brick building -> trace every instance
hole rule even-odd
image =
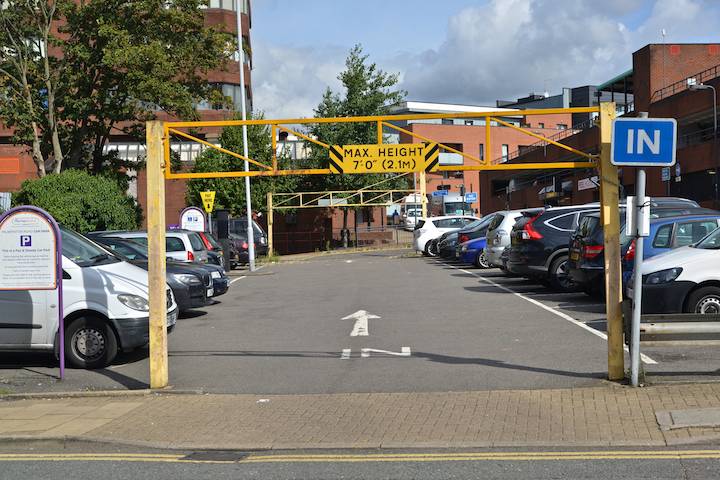
[[[667,180],[663,180],[661,168],[647,169],[647,194],[651,196],[680,196],[693,199],[708,207],[720,207],[717,201],[716,180],[718,172],[718,150],[713,121],[714,109],[712,92],[708,90],[691,90],[687,83],[706,84],[720,89],[720,44],[650,44],[633,53],[632,59],[633,69],[597,87],[617,100],[632,95],[634,105],[626,112],[621,109],[620,114],[636,116],[637,112],[646,111],[650,117],[674,117],[678,123],[677,167],[665,172]],[[483,214],[505,208],[522,208],[547,204],[575,204],[598,200],[599,196],[594,178],[598,173],[593,169],[581,170],[528,171],[518,172],[489,172],[481,174],[481,202]],[[577,156],[556,147],[549,146],[529,151],[510,161],[517,162],[543,162],[576,160]],[[587,126],[560,141],[586,152],[598,153],[598,130],[596,126]],[[635,168],[620,168],[621,195],[634,194]]]
[[[203,12],[205,25],[218,26],[233,34],[237,33],[236,6],[240,5],[242,38],[245,46],[244,78],[246,89],[246,102],[248,109],[252,109],[252,86],[251,78],[252,62],[250,33],[251,25],[251,0],[210,0],[208,7]],[[18,191],[23,180],[37,178],[37,171],[30,155],[23,146],[9,144],[11,132],[0,123],[0,192],[9,192]],[[234,111],[240,111],[241,93],[239,78],[239,54],[235,53],[235,62],[229,62],[223,70],[209,71],[207,79],[232,100],[233,109],[219,109],[205,102],[198,105],[198,111],[202,120],[220,120],[232,116]],[[123,135],[118,131],[106,146],[105,151],[117,150],[119,158],[133,161],[144,155],[145,149],[144,139],[137,139]],[[185,206],[186,185],[184,181],[174,180],[166,184],[166,215],[168,224],[178,224],[179,213]],[[201,151],[199,143],[173,141],[173,149],[180,154],[181,161],[189,165]],[[135,181],[131,182],[130,191],[138,200],[141,205],[146,205],[146,176],[144,171],[140,171]],[[219,134],[218,130],[209,129],[203,133],[210,142]],[[158,120],[171,120],[166,113],[158,112]]]

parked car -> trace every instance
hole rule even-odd
[[[65,358],[72,367],[93,369],[105,367],[113,361],[119,350],[129,350],[146,345],[149,340],[149,288],[147,272],[119,258],[76,232],[61,227],[63,280],[63,313],[65,324]],[[0,319],[0,351],[55,351],[59,348],[58,335],[59,331],[56,290],[15,291],[0,291],[0,309],[3,313]],[[176,323],[178,308],[170,288],[166,286],[167,327],[170,332]]]
[[[437,249],[438,255],[444,258],[450,259],[454,259],[455,255],[455,248],[457,244],[458,240],[458,231],[444,233],[441,240],[437,242]]]
[[[479,220],[468,225],[458,230],[458,234],[457,243],[464,243],[470,240],[478,238],[485,238],[490,224],[491,224],[497,212],[492,213],[484,216]]]
[[[716,230],[696,244],[678,248],[644,261],[642,268],[642,314],[681,313],[720,314],[720,251],[720,228]],[[634,295],[634,286],[632,280],[628,282],[627,294],[631,299]]]
[[[486,246],[486,237],[479,237],[460,244],[456,248],[456,258],[457,258],[464,263],[473,265],[479,268],[492,268],[486,258],[484,251]]]
[[[166,231],[166,256],[182,262],[194,262],[207,263],[208,259],[208,252],[202,240],[197,232],[186,230],[177,229]],[[148,242],[147,237],[148,235],[146,231],[100,231],[92,232],[89,236],[109,236],[132,239],[137,242],[147,246]]]
[[[224,251],[221,244],[209,233],[205,232],[197,232],[204,244],[208,252],[208,263],[209,263],[225,268],[225,260]]]
[[[601,278],[604,274],[604,237],[599,212],[595,212],[584,217],[570,239],[570,251],[568,267],[571,278],[582,290],[591,295],[601,295],[604,291],[604,282]],[[716,218],[720,213],[716,211],[697,207],[679,209],[666,203],[661,199],[656,199],[651,206],[651,227],[656,229],[663,225],[673,224],[681,218],[691,216]],[[621,255],[624,259],[623,263],[624,277],[628,278],[627,270],[632,270],[632,260],[634,256],[634,246],[632,239],[625,237],[625,212],[623,208],[620,213],[620,235]],[[646,258],[661,252],[653,253],[654,247],[646,240],[644,244]],[[655,238],[655,230],[651,238]]]
[[[196,266],[190,263],[167,260],[166,265],[166,280],[173,292],[180,313],[195,308],[203,307],[208,304],[208,299],[214,295],[213,283],[210,272],[200,266]],[[147,271],[148,267],[147,249],[142,245],[131,240],[112,237],[96,237],[92,239],[102,246],[111,250],[122,259]]]
[[[453,215],[449,216],[445,216],[429,217],[425,219],[419,220],[413,233],[413,246],[415,250],[423,253],[429,255],[427,248],[429,241],[448,231],[459,229],[473,222],[480,219],[476,217],[460,215]]]
[[[255,251],[255,255],[267,255],[268,247],[267,233],[265,231],[257,222],[253,220],[254,239]],[[237,217],[229,220],[229,233],[243,237],[247,240],[249,237],[247,235],[247,216],[243,217]]]
[[[495,267],[499,267],[504,270],[505,267],[501,258],[504,250],[511,245],[510,234],[513,227],[518,218],[522,217],[523,210],[509,210],[505,211],[496,212],[486,232],[486,245],[484,251],[485,257],[489,265]],[[528,209],[527,212],[532,213],[532,209]],[[543,209],[535,209],[539,212]]]
[[[597,203],[578,206],[550,207],[539,212],[536,210],[523,212],[523,216],[516,222],[511,232],[511,239],[512,249],[508,258],[507,267],[510,272],[517,275],[534,278],[542,282],[546,282],[555,289],[561,291],[571,291],[576,288],[569,275],[567,267],[568,255],[568,243],[570,235],[577,227],[579,220],[585,216],[598,210]]]
[[[431,256],[440,255],[447,258],[452,258],[454,255],[454,249],[457,244],[457,236],[455,233],[469,229],[472,229],[480,225],[486,224],[489,220],[488,218],[484,217],[472,222],[459,229],[451,229],[442,234],[438,237],[430,241],[427,248],[428,252]],[[451,245],[446,244],[444,240],[453,235]],[[446,249],[444,254],[440,253],[442,248]],[[443,242],[443,247],[439,246]]]
[[[422,218],[422,209],[408,209],[403,213],[402,218],[402,222],[405,229],[412,231],[415,227],[418,220]]]
[[[184,258],[189,258],[188,251],[184,250],[189,245],[193,248],[197,247],[197,242],[201,242],[203,250],[193,250],[198,253],[194,258],[202,258],[201,251],[207,252],[204,248],[202,241],[196,232],[192,232],[181,230],[171,230],[166,233],[166,258],[184,263],[200,267],[209,272],[213,281],[213,293],[212,297],[217,297],[227,292],[229,286],[229,282],[223,267],[205,262],[193,261],[185,261]],[[109,231],[100,231],[89,234],[90,238],[109,237],[113,237],[125,239],[130,239],[146,248],[147,250],[148,243],[147,232]],[[190,242],[190,239],[197,239],[187,244],[185,242]]]

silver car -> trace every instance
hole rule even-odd
[[[485,256],[490,266],[497,267],[502,267],[503,263],[501,258],[502,254],[506,247],[510,245],[510,232],[517,219],[522,216],[522,211],[534,210],[532,209],[524,209],[522,210],[513,210],[496,212],[495,216],[488,227],[486,238],[486,246],[484,250]]]
[[[194,262],[207,263],[208,259],[208,253],[204,243],[198,233],[193,231],[177,229],[166,231],[166,257],[183,262]],[[130,239],[147,246],[148,242],[146,231],[107,231],[103,232],[93,232],[100,236],[107,236]]]

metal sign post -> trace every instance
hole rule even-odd
[[[612,132],[611,162],[617,166],[635,166],[640,167],[651,166],[670,167],[676,163],[676,139],[677,125],[675,119],[649,119],[646,112],[641,112],[639,118],[622,118],[614,120]],[[633,277],[633,306],[630,347],[631,361],[631,384],[637,387],[639,383],[640,357],[640,326],[642,303],[642,284],[643,238],[649,235],[649,205],[645,196],[646,176],[644,168],[637,170],[636,191],[636,205],[627,213],[629,221],[628,235],[635,235],[635,253]]]
[[[58,224],[50,214],[40,208],[32,206],[20,206],[9,210],[0,215],[0,263],[3,267],[0,274],[0,290],[57,290],[59,367],[60,380],[63,380],[65,375],[65,342],[63,297],[62,240]]]

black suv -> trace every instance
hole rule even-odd
[[[570,235],[577,227],[579,221],[587,215],[599,210],[599,204],[587,204],[582,206],[549,207],[539,212],[535,211],[523,212],[523,216],[518,219],[511,232],[511,247],[506,265],[509,272],[513,274],[536,279],[544,283],[548,283],[554,288],[561,291],[573,291],[575,287],[568,274],[567,266],[568,258],[568,244]]]

